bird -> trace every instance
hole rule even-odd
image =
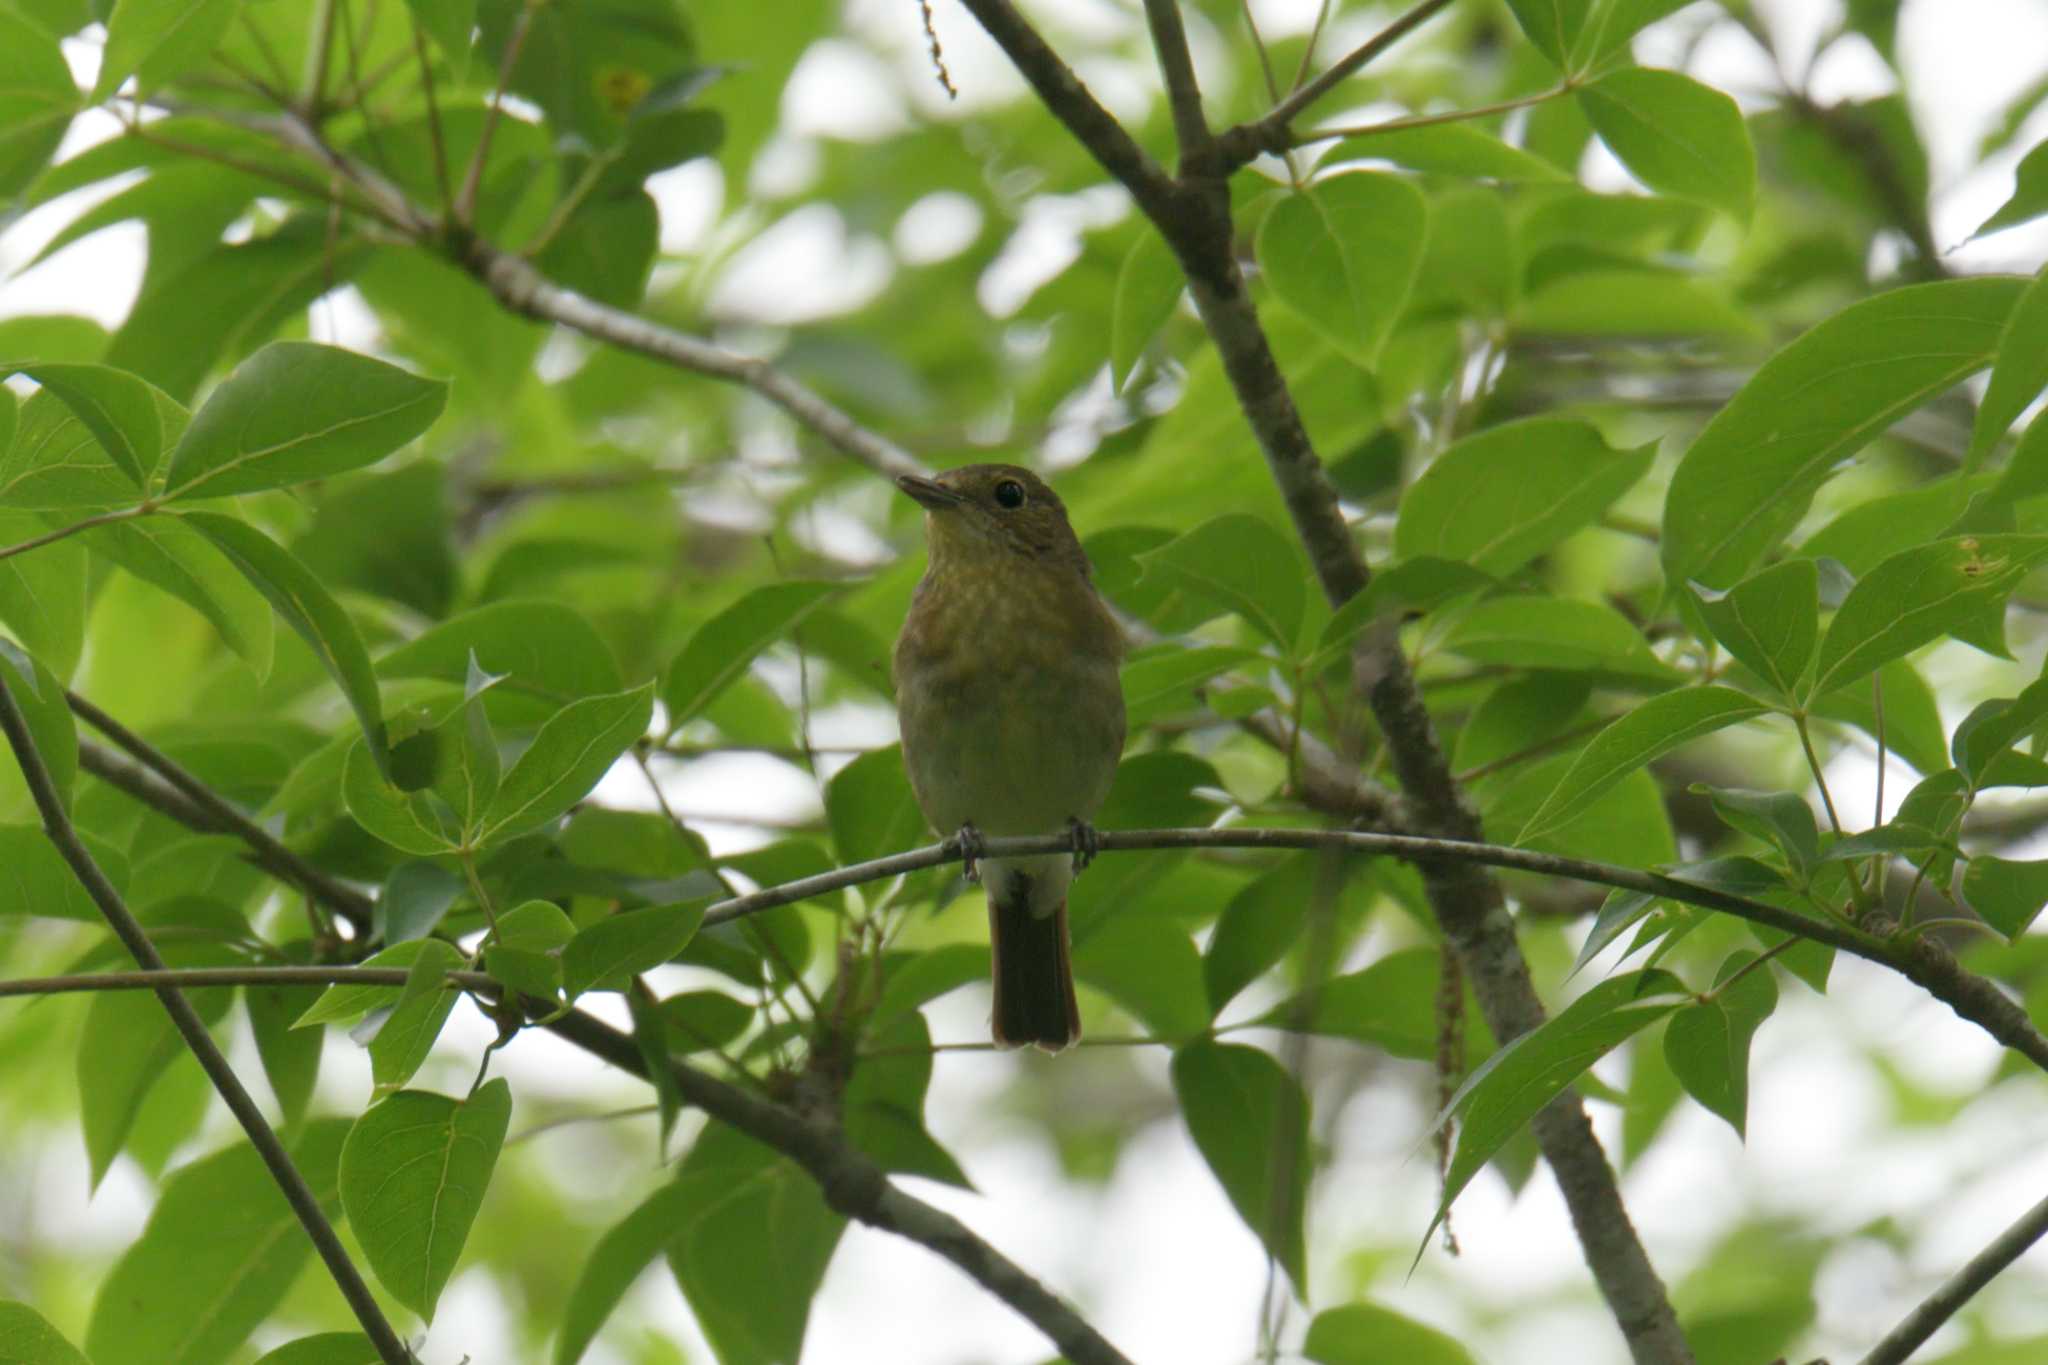
[[[1093,583],[1090,565],[1057,494],[1033,472],[1011,464],[975,464],[930,476],[902,475],[896,485],[923,507],[929,557],[895,646],[892,662],[903,757],[916,803],[936,832],[959,839],[970,877],[979,876],[989,908],[994,996],[991,1033],[998,1046],[1062,1051],[1080,1037],[1067,922],[1067,888],[1096,848],[1092,820],[1110,791],[1125,740],[1125,709],[1119,677],[1123,632]],[[976,859],[981,836],[1024,836],[1073,831],[1074,853]]]

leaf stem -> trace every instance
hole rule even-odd
[[[1570,81],[1546,91],[1492,104],[1434,114],[1409,116],[1368,124],[1323,128],[1291,137],[1289,146],[1299,147],[1336,138],[1367,138],[1381,134],[1439,126],[1489,117],[1546,102],[1568,93],[1574,88]]]
[[[0,560],[4,560],[62,540],[79,533],[96,527],[146,515],[156,510],[153,504],[146,504],[135,507],[99,514],[20,543],[0,548]]]

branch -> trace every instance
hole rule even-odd
[[[1292,121],[1319,99],[1423,23],[1450,5],[1450,0],[1422,0],[1359,47],[1345,55],[1314,80],[1298,89],[1262,118],[1230,129],[1218,137],[1219,158],[1226,174],[1246,164],[1262,152],[1282,153],[1294,144],[1290,129]]]
[[[343,1296],[386,1365],[410,1365],[412,1355],[390,1325],[339,1240],[320,1203],[186,997],[175,986],[159,985],[156,991],[175,1027],[246,1134],[325,1263]],[[147,972],[164,972],[167,967],[147,935],[80,840],[6,679],[0,676],[0,722],[40,814],[47,835],[138,964]]]
[[[1863,1358],[1861,1365],[1902,1365],[1939,1327],[1961,1309],[1965,1303],[2048,1232],[2048,1198],[2036,1204],[1916,1308]]]
[[[1181,149],[1183,174],[1206,164],[1213,150],[1213,139],[1203,111],[1201,96],[1180,12],[1179,0],[1145,0],[1145,11],[1164,79],[1177,138]]]
[[[373,900],[367,895],[340,882],[295,853],[176,762],[78,694],[67,691],[66,700],[72,711],[140,762],[140,768],[90,741],[80,744],[80,765],[138,800],[196,829],[236,835],[250,848],[253,861],[279,879],[295,885],[346,919],[361,934],[366,934],[372,923]]]
[[[746,386],[768,399],[844,453],[886,478],[927,473],[926,466],[897,445],[766,361],[743,356],[638,315],[605,305],[550,281],[523,258],[476,239],[460,252],[455,261],[483,283],[502,306],[516,313],[571,328],[593,338],[686,370]]]
[[[1074,1365],[1130,1365],[1129,1361],[1066,1303],[953,1216],[902,1191],[870,1159],[849,1144],[833,1122],[796,1113],[671,1059],[668,1068],[681,1097],[710,1116],[789,1156],[818,1182],[828,1204],[843,1215],[917,1242],[950,1261],[1043,1332]],[[632,1038],[587,1014],[573,1012],[545,1025],[554,1033],[626,1071],[646,1077],[646,1064]]]

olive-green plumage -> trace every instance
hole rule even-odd
[[[925,510],[931,565],[918,587],[894,652],[894,673],[905,763],[919,806],[936,830],[949,835],[966,825],[989,837],[1056,833],[1093,817],[1110,789],[1126,730],[1118,673],[1122,634],[1092,584],[1085,557],[1056,495],[1036,475],[1016,466],[989,463],[898,482]],[[980,862],[990,910],[996,996],[993,1029],[996,1042],[1060,1050],[1079,1036],[1064,913],[1072,860],[1059,855]]]

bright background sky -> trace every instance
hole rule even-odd
[[[1734,1220],[1778,1210],[1842,1233],[1819,1279],[1821,1351],[1857,1356],[1927,1290],[2048,1189],[2048,1147],[2037,1096],[1973,1104],[1945,1131],[1900,1128],[1863,1049],[1874,1049],[1924,1085],[1962,1096],[1982,1087],[1998,1061],[1993,1043],[1910,986],[1846,958],[1825,1001],[1795,989],[1755,1040],[1749,1143],[1690,1104],[1624,1186],[1631,1212],[1670,1282]],[[966,1052],[938,1056],[928,1111],[933,1133],[964,1162],[979,1194],[907,1180],[1075,1302],[1136,1361],[1228,1365],[1252,1359],[1266,1272],[1260,1251],[1171,1115],[1137,1133],[1106,1187],[1072,1187],[1004,1100],[1020,1069],[1054,1067],[1071,1103],[1087,1104],[1092,1063],[1086,1050],[1056,1060]],[[1388,1304],[1458,1334],[1492,1365],[1609,1365],[1626,1355],[1590,1288],[1561,1198],[1545,1173],[1514,1200],[1488,1175],[1457,1204],[1458,1260],[1432,1249],[1413,1278],[1384,1292]],[[1935,235],[1957,269],[2038,269],[2048,238],[2024,229],[1966,245],[1965,238],[2008,194],[2016,155],[2048,133],[2040,118],[2011,152],[1972,172],[1975,143],[2002,105],[2048,66],[2048,5],[2036,0],[1907,0],[1898,36],[1933,165]],[[1026,1365],[1050,1354],[1034,1330],[927,1251],[857,1225],[846,1233],[811,1317],[808,1365]],[[1310,1248],[1319,1308],[1336,1289],[1341,1250],[1368,1234],[1418,1240],[1432,1212],[1418,1088],[1399,1062],[1337,1116],[1332,1155],[1311,1199]],[[890,243],[849,240],[832,213],[797,214],[735,257],[711,300],[721,319],[786,324],[844,309],[879,287],[891,255],[951,254],[976,225],[939,198],[906,216]],[[939,109],[911,0],[849,0],[847,25],[878,44],[822,43],[802,66],[785,99],[785,130],[757,174],[802,180],[815,136],[878,134],[916,108]],[[13,275],[83,204],[76,195],[29,214],[0,233],[0,315],[73,311],[118,324],[140,281],[144,236],[136,224],[108,229]],[[139,1231],[150,1189],[125,1159],[90,1203],[82,1145],[66,1133],[38,1154],[39,1237],[120,1247]],[[982,303],[1005,313],[1071,256],[1081,226],[1124,211],[1118,190],[1044,205],[981,284]],[[502,1059],[518,1097],[573,1096],[598,1109],[643,1104],[645,1089],[546,1035],[529,1032]],[[451,1285],[424,1350],[429,1365],[513,1360],[504,1307],[489,1276],[471,1270]],[[782,770],[702,765],[672,793],[679,807],[772,817],[813,813],[816,794]],[[956,4],[934,0],[948,64],[970,107],[1022,89],[1004,60]],[[689,252],[714,232],[724,189],[715,166],[700,162],[657,178],[665,248]],[[565,1181],[622,1210],[656,1174],[596,1165],[573,1127],[533,1140]],[[1740,97],[1773,83],[1752,46],[1733,38],[1704,44],[1690,70]],[[1891,79],[1872,53],[1848,41],[1811,78],[1820,100],[1888,92]],[[423,1085],[459,1088],[490,1030],[460,1010]],[[710,1358],[665,1274],[650,1273],[629,1307]],[[331,1043],[321,1084],[326,1103],[345,1112],[370,1090],[363,1055]],[[1833,0],[1776,0],[1764,7],[1794,54],[1839,11]],[[1123,32],[1142,22],[1132,6],[1094,0],[1039,1],[1031,12],[1065,14],[1085,31]],[[938,1002],[931,1031],[940,1041],[983,1037],[987,996],[968,990]],[[1115,108],[1141,104],[1155,77],[1146,66],[1094,64],[1083,73]],[[316,308],[315,330],[329,340],[368,342],[372,323],[345,293]],[[1316,0],[1256,0],[1258,25],[1271,38],[1307,29]],[[1911,1260],[1850,1231],[1884,1213],[1917,1232]],[[888,742],[888,720],[852,715],[818,742]],[[1871,766],[1850,759],[1829,775],[1839,796],[1868,807]],[[2017,1329],[2048,1330],[2048,1295],[2006,1297]],[[81,118],[62,155],[114,131],[110,118]],[[1332,46],[1378,27],[1385,9],[1348,14]],[[1637,48],[1648,65],[1677,59],[1654,30]],[[67,46],[88,83],[98,55],[89,41]],[[1595,1104],[1595,1124],[1612,1150],[1617,1115]],[[2048,1254],[2037,1250],[2013,1274],[2048,1275]],[[1141,1058],[1163,1088],[1168,1057],[1161,1049]],[[638,805],[643,795],[622,781],[605,792]],[[1610,162],[1591,172],[1605,185],[1626,179]],[[1461,1306],[1475,1303],[1494,1321],[1481,1328]]]

